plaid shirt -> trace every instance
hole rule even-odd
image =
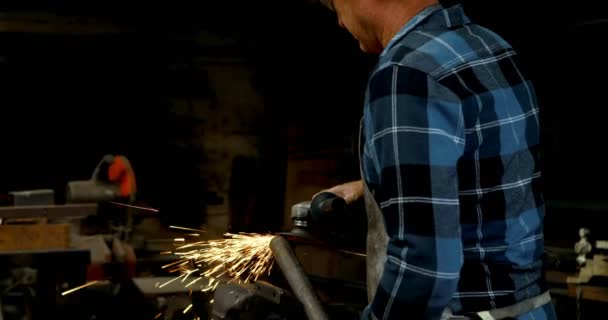
[[[363,318],[386,319],[438,319],[447,306],[455,314],[503,307],[545,292],[542,271],[544,205],[539,184],[539,126],[537,102],[532,84],[524,76],[516,64],[517,55],[507,42],[494,33],[469,21],[460,5],[448,8],[437,5],[425,9],[408,22],[387,45],[369,78],[363,121],[363,176],[381,209],[390,239],[384,269],[376,295],[364,312]],[[552,304],[519,318],[553,319]]]

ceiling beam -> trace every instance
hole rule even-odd
[[[97,18],[86,17],[62,16],[50,13],[30,12],[20,12],[18,13],[13,12],[9,13],[0,13],[0,32],[5,33],[25,33],[48,34],[75,35],[85,35],[106,34],[134,32],[135,28],[119,25],[115,23]]]

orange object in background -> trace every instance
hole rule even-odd
[[[112,279],[117,281],[121,278],[133,278],[136,274],[136,257],[135,252],[132,246],[116,238],[112,239],[110,246],[105,242],[103,236],[97,235],[95,236],[83,236],[78,239],[76,243],[76,247],[82,249],[87,249],[91,251],[91,260],[87,270],[87,281],[102,280]]]
[[[108,169],[108,177],[109,181],[119,184],[119,195],[122,197],[129,197],[133,196],[136,192],[136,185],[134,172],[129,162],[126,157],[122,156],[115,156],[113,160]]]

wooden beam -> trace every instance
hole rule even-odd
[[[7,33],[27,33],[50,34],[73,35],[89,35],[118,33],[135,32],[134,28],[130,27],[117,25],[116,23],[97,18],[86,17],[62,16],[50,13],[32,12],[13,12],[7,13],[0,13],[0,32]]]

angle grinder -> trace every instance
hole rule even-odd
[[[297,203],[292,206],[291,215],[293,223],[293,229],[283,235],[289,238],[299,238],[298,241],[313,242],[330,242],[335,245],[352,247],[366,244],[365,243],[367,223],[365,211],[362,202],[358,201],[352,204],[347,204],[345,200],[334,193],[328,192],[321,192],[313,197],[311,201],[305,201]]]

